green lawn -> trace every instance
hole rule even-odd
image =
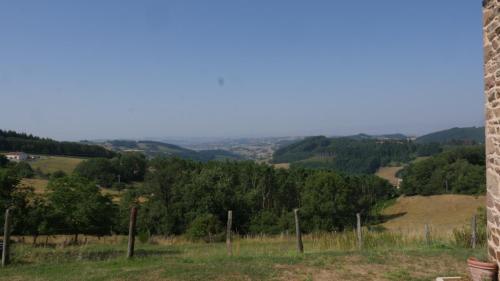
[[[34,170],[39,169],[45,174],[52,173],[59,170],[63,171],[67,174],[71,174],[77,165],[85,159],[83,158],[72,157],[56,156],[39,156],[42,158],[32,161],[28,162]]]
[[[305,241],[306,254],[300,255],[295,252],[293,240],[279,239],[265,239],[239,240],[234,242],[233,247],[234,257],[227,257],[224,243],[175,243],[170,245],[163,243],[155,245],[138,243],[136,257],[130,261],[124,258],[126,246],[124,238],[112,245],[96,244],[84,246],[35,248],[28,244],[18,244],[14,249],[15,257],[12,265],[0,270],[0,280],[229,280],[282,280],[291,281],[324,280],[355,281],[364,280],[415,281],[432,280],[438,276],[466,276],[466,259],[473,251],[438,243],[428,247],[417,244],[400,247],[375,247],[361,252],[354,250],[323,250],[310,239]]]

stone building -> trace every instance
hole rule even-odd
[[[483,36],[484,58],[484,80],[485,102],[486,151],[487,201],[488,231],[488,247],[489,255],[492,260],[500,261],[500,35],[500,0],[483,0]]]

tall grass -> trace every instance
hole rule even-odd
[[[58,262],[85,260],[107,260],[125,256],[127,236],[91,237],[93,236],[82,237],[79,244],[73,245],[66,243],[73,237],[67,236],[51,236],[49,237],[40,237],[38,245],[34,246],[28,237],[14,237],[16,242],[13,248],[14,260],[21,263],[46,262]],[[463,241],[470,241],[467,235],[467,229],[456,231],[456,237],[444,238],[432,235],[430,241],[426,241],[423,233],[402,233],[382,231],[371,231],[363,228],[362,242],[364,251],[373,250],[398,249],[418,249],[444,245],[457,248],[467,248],[471,246]],[[192,242],[182,236],[152,236],[147,239],[140,239],[136,241],[139,256],[161,255],[167,252],[175,251],[181,255],[203,257],[226,256],[225,247],[223,243]],[[234,235],[233,252],[235,256],[297,256],[295,234],[274,236],[263,235],[249,236]],[[356,233],[352,230],[343,232],[320,232],[304,235],[303,240],[306,253],[331,252],[354,252],[359,250]],[[480,238],[478,248],[484,244],[484,239]]]

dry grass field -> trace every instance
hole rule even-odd
[[[278,164],[273,164],[274,168],[279,169],[288,169],[290,168],[290,164],[288,163],[282,163]]]
[[[33,169],[40,169],[43,173],[47,174],[55,172],[60,170],[68,174],[71,174],[78,164],[86,159],[83,158],[72,157],[56,156],[40,156],[40,158],[29,162]]]
[[[398,231],[414,233],[423,233],[425,224],[429,224],[431,231],[437,235],[450,235],[453,229],[469,224],[472,216],[477,213],[478,208],[485,205],[485,196],[451,195],[437,195],[426,197],[422,196],[400,197],[395,204],[382,211],[384,215],[393,217],[382,225],[390,231]]]
[[[380,177],[389,181],[393,186],[397,186],[398,184],[398,179],[396,176],[397,173],[405,167],[402,166],[397,166],[393,167],[381,167],[376,173],[376,175]]]

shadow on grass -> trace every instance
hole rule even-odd
[[[384,215],[380,215],[378,218],[380,221],[380,223],[384,223],[389,221],[406,215],[408,213],[406,212],[402,212],[400,213]]]

